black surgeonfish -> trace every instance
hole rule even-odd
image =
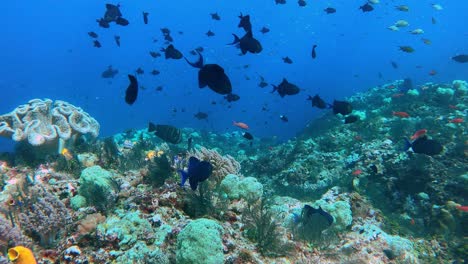
[[[168,59],[172,58],[173,59],[181,59],[183,57],[182,53],[178,50],[171,44],[166,48],[161,49],[161,51],[165,53],[165,58]]]
[[[364,12],[370,12],[374,10],[374,8],[369,3],[365,3],[365,4],[359,7],[359,9],[363,10],[361,11]]]
[[[232,34],[235,38],[231,45],[235,45],[239,47],[240,48],[243,55],[244,55],[248,52],[255,53],[253,54],[259,53],[263,50],[262,46],[258,40],[253,37],[252,31],[249,31],[241,38],[234,34]]]
[[[119,8],[120,6],[121,5],[106,4],[106,11],[103,18],[104,18],[105,21],[110,22],[115,21],[120,17],[122,17],[122,14]]]
[[[243,17],[242,12],[239,17],[240,19],[240,21],[238,25],[239,29],[241,27],[247,32],[252,30],[252,26],[250,20],[250,16],[248,15],[244,16]]]
[[[306,219],[306,218],[310,218],[312,215],[317,213],[324,217],[327,221],[329,225],[329,226],[333,224],[334,219],[332,215],[325,211],[319,206],[319,207],[320,208],[316,209],[311,206],[306,204],[303,208],[301,214],[301,218]]]
[[[216,93],[226,95],[232,93],[232,86],[229,77],[225,73],[223,68],[217,64],[204,64],[202,55],[197,50],[198,56],[199,54],[199,59],[196,63],[192,63],[185,58],[186,61],[192,66],[196,68],[200,69],[198,73],[198,78],[199,88],[203,88],[207,86]]]
[[[462,55],[458,55],[451,58],[453,60],[460,63],[467,63],[468,61],[468,55],[464,54],[460,54]]]
[[[201,161],[197,158],[192,156],[189,159],[187,171],[181,170],[177,170],[181,176],[181,186],[182,188],[188,178],[190,186],[194,192],[197,188],[199,183],[204,181],[210,177],[212,173],[213,167],[211,163],[207,161]]]
[[[181,142],[182,138],[180,129],[170,125],[165,125],[155,124],[149,121],[148,132],[154,132],[155,135],[165,141],[173,144],[177,144]]]
[[[312,51],[311,55],[314,60],[316,57],[316,50],[315,50],[317,46],[318,45],[314,45],[313,44]]]
[[[125,100],[127,104],[131,105],[136,101],[138,93],[138,82],[135,76],[129,74],[128,76],[130,83],[127,89],[126,90]]]
[[[148,12],[144,12],[142,13],[143,15],[144,24],[148,24],[148,17],[149,13]]]
[[[351,104],[348,102],[344,101],[340,101],[334,100],[334,101],[332,105],[333,112],[335,115],[338,114],[347,115],[351,113],[353,109]]]
[[[288,82],[284,77],[282,81],[278,86],[272,85],[274,88],[271,93],[274,93],[276,90],[280,96],[283,97],[286,95],[294,95],[298,93],[299,93],[300,90],[299,87],[293,84]]]
[[[320,109],[323,109],[327,108],[328,105],[322,98],[321,99],[317,93],[316,95],[312,97],[312,96],[309,95],[307,99],[308,100],[310,100],[312,104],[312,107],[316,107]]]
[[[443,150],[443,146],[437,141],[432,139],[428,139],[426,135],[418,137],[418,138],[412,142],[405,138],[405,151],[409,150],[410,148],[416,153],[423,154],[431,156],[440,154]]]

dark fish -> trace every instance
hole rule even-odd
[[[396,62],[392,61],[391,60],[391,64],[394,69],[397,69],[398,68],[398,64]]]
[[[155,69],[153,69],[151,73],[153,75],[159,75],[160,73],[161,72]]]
[[[309,205],[304,205],[303,209],[301,213],[301,218],[310,218],[313,214],[317,214],[317,213],[324,217],[327,221],[330,227],[335,219],[329,213],[325,211],[319,206],[318,210]]]
[[[170,125],[166,125],[154,124],[150,122],[149,121],[148,132],[154,132],[155,135],[161,139],[169,143],[176,144],[180,143],[182,138],[181,134],[181,130],[175,127]]]
[[[399,49],[404,52],[407,53],[413,53],[415,50],[410,46],[399,46]]]
[[[331,14],[336,13],[336,9],[331,7],[329,7],[323,10],[328,14]]]
[[[136,72],[139,76],[140,75],[144,74],[144,70],[140,67],[138,68],[137,68]]]
[[[399,90],[406,93],[409,90],[413,89],[413,86],[412,79],[408,78],[406,78],[402,81],[404,82],[399,86]]]
[[[252,26],[250,20],[250,16],[248,15],[244,16],[243,17],[242,12],[239,17],[240,19],[240,23],[239,21],[238,27],[240,27],[244,28],[245,31],[248,32],[252,30]]]
[[[161,86],[157,86],[155,89],[157,92],[158,90],[158,92],[163,90],[163,86],[159,85]]]
[[[102,18],[100,19],[95,20],[97,21],[100,27],[104,28],[108,28],[110,27],[109,22],[108,22]]]
[[[352,111],[352,105],[348,102],[344,101],[340,101],[334,100],[332,107],[333,111],[333,112],[335,115],[339,113],[339,114],[346,115],[350,114]]]
[[[299,0],[298,3],[299,6],[301,7],[305,7],[307,4],[305,0]]]
[[[170,29],[166,28],[162,28],[160,29],[163,35],[169,35],[170,33]]]
[[[200,53],[204,51],[204,48],[200,46],[196,48],[195,47],[195,51],[200,52]]]
[[[206,31],[206,35],[209,37],[215,36],[215,33],[210,30],[207,32]]]
[[[201,112],[199,111],[198,113],[194,115],[195,118],[199,120],[207,119],[208,115],[207,113]]]
[[[159,52],[151,51],[149,53],[151,57],[156,58],[160,57],[161,55]]]
[[[93,42],[93,46],[97,48],[101,48],[102,47],[99,41],[98,40],[94,40]]]
[[[129,23],[130,22],[126,19],[122,17],[120,17],[115,21],[116,23],[117,24],[123,26],[127,26]]]
[[[224,97],[228,102],[232,102],[237,101],[240,99],[240,96],[236,94],[231,93],[225,96]]]
[[[286,4],[286,0],[275,0],[275,3],[278,4]]]
[[[103,18],[105,21],[110,22],[114,21],[114,22],[120,17],[122,17],[122,14],[119,8],[120,6],[121,5],[106,4],[106,11]]]
[[[432,24],[436,24],[437,22],[437,21],[433,16],[431,19]]]
[[[192,145],[193,139],[192,137],[189,137],[187,141],[187,151],[190,151],[192,149]]]
[[[374,10],[373,6],[368,3],[365,3],[365,4],[359,7],[359,9],[363,10],[361,11],[364,12],[370,12]]]
[[[229,77],[225,73],[223,68],[217,64],[204,64],[202,55],[198,51],[199,59],[196,63],[192,63],[185,59],[190,65],[196,68],[200,69],[198,73],[198,80],[199,88],[203,88],[207,86],[212,90],[217,93],[222,94],[228,94],[232,93],[232,86]]]
[[[212,19],[214,20],[218,20],[219,22],[220,18],[220,15],[219,17],[218,13],[212,13],[210,14]]]
[[[164,39],[169,42],[173,42],[173,39],[170,34],[166,34],[168,35],[164,35]]]
[[[242,136],[248,140],[253,140],[253,138],[252,134],[251,134],[248,132],[244,132],[243,131]]]
[[[149,13],[147,12],[143,12],[142,15],[143,13],[143,18],[144,24],[148,24],[148,17]]]
[[[268,84],[267,82],[266,84],[264,77],[260,76],[261,82],[257,85],[262,88],[263,88],[269,85]]]
[[[293,63],[292,59],[291,59],[287,56],[288,57],[284,57],[281,59],[285,62],[283,63],[292,64]]]
[[[204,181],[209,178],[212,173],[213,167],[210,162],[206,161],[201,161],[195,157],[191,156],[189,159],[187,171],[182,170],[178,170],[181,176],[181,186],[183,187],[188,178],[191,189],[194,191],[197,189],[199,183]]]
[[[117,35],[115,35],[114,38],[117,46],[120,47],[121,43],[120,41],[121,37]]]
[[[298,93],[299,93],[300,90],[299,87],[293,84],[288,82],[284,77],[282,81],[278,86],[272,85],[274,88],[272,92],[273,94],[276,90],[278,92],[281,97],[283,97],[286,95],[294,95]]]
[[[327,108],[328,104],[322,99],[320,98],[318,94],[314,95],[313,97],[309,95],[307,99],[308,101],[309,99],[312,103],[312,107],[316,107],[320,109],[324,109]]]
[[[102,72],[101,77],[104,78],[114,78],[114,76],[118,74],[118,70],[112,68],[111,64],[106,70]]]
[[[344,121],[344,124],[348,124],[353,123],[357,121],[359,121],[359,116],[354,115],[350,115],[346,117]]]
[[[440,154],[443,150],[443,146],[437,141],[436,140],[428,139],[426,135],[425,135],[418,138],[412,142],[405,138],[405,151],[409,150],[411,148],[415,153],[424,154],[431,156]]]
[[[88,35],[92,38],[98,38],[98,34],[92,31],[91,31],[87,33],[89,34]]]
[[[131,75],[128,75],[128,76],[130,83],[127,89],[126,90],[125,100],[127,104],[131,105],[136,101],[138,93],[138,82],[135,76]]]
[[[468,62],[468,55],[462,54],[460,55],[458,55],[451,58],[453,60],[460,63],[464,63]]]
[[[255,53],[253,54],[259,53],[263,50],[262,46],[258,40],[253,37],[252,31],[248,31],[242,38],[240,38],[236,35],[232,34],[234,37],[234,41],[229,45],[235,45],[239,47],[244,55],[248,52]]]
[[[271,31],[270,30],[270,29],[266,27],[264,27],[259,31],[264,34],[265,34]]]
[[[161,49],[165,54],[165,58],[168,59],[181,59],[183,57],[182,53],[178,50],[171,44],[166,48]]]
[[[280,115],[280,120],[282,120],[284,122],[288,122],[289,121],[287,117],[284,115]]]
[[[312,53],[310,54],[312,54],[312,58],[315,59],[316,57],[316,53],[315,48],[316,50],[317,45],[313,45],[312,49]]]

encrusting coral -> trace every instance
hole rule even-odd
[[[15,246],[17,247],[10,248],[8,251],[8,257],[10,261],[14,261],[14,263],[19,264],[35,264],[37,263],[31,250],[28,248],[21,246]]]
[[[33,99],[26,104],[20,105],[11,112],[0,116],[0,136],[9,137],[17,142],[27,140],[32,146],[39,146],[48,143],[54,143],[59,145],[59,153],[63,148],[65,143],[69,140],[73,140],[79,135],[90,135],[93,139],[98,136],[100,127],[98,122],[82,109],[64,101],[58,100],[54,102],[49,99]]]

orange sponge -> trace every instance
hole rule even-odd
[[[8,251],[8,257],[10,261],[14,261],[15,264],[37,264],[37,263],[31,250],[28,248],[21,246],[15,246],[17,247],[10,248]]]

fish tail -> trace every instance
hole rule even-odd
[[[178,170],[179,173],[181,177],[181,182],[180,186],[182,187],[184,186],[186,181],[188,178],[188,173],[186,171],[182,170]]]
[[[311,95],[308,95],[308,98],[305,100],[309,100],[312,101],[312,99],[313,99]]]
[[[270,92],[273,93],[278,90],[278,87],[274,85],[271,86],[273,86],[273,90]]]
[[[232,35],[234,36],[234,40],[231,44],[230,42],[229,45],[234,45],[240,42],[240,39],[237,35],[233,34]]]
[[[403,151],[407,151],[411,148],[412,144],[409,139],[405,137],[404,140],[405,138],[405,143]]]

